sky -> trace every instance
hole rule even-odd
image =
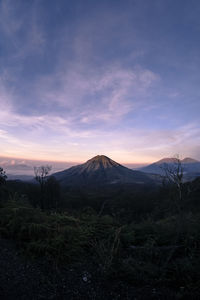
[[[200,0],[78,0],[0,0],[0,156],[74,162],[83,162],[98,154],[104,154],[121,163],[142,163],[151,162],[178,154],[182,157],[189,156],[200,160],[200,17]]]

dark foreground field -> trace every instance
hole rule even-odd
[[[0,204],[0,299],[59,299],[100,299],[124,299],[200,299],[200,200],[200,182],[198,178],[192,183],[183,185],[183,196],[178,203],[177,190],[172,186],[168,186],[138,190],[132,187],[122,189],[107,199],[98,194],[80,193],[80,197],[68,194],[63,194],[62,203],[66,206],[55,207],[49,194],[45,194],[45,209],[38,206],[39,195],[32,189],[17,190],[18,182],[12,187],[8,186],[2,186]]]
[[[180,287],[180,291],[164,287],[156,288],[147,285],[143,287],[136,287],[129,285],[117,280],[111,281],[102,276],[101,272],[90,265],[78,264],[72,268],[64,267],[59,268],[53,264],[51,264],[46,260],[31,260],[21,254],[13,242],[4,239],[0,239],[0,300],[9,299],[7,300],[22,299],[72,299],[76,300],[81,299],[140,299],[185,299],[182,296],[182,290]]]

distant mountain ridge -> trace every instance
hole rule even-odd
[[[34,167],[36,166],[47,165],[47,164],[52,166],[52,171],[57,172],[66,169],[67,167],[71,167],[74,163],[70,162],[63,162],[49,161],[35,160],[19,158],[5,157],[0,156],[0,167],[1,167],[5,170],[8,177],[8,179],[13,179],[11,180],[17,179],[22,180],[35,177],[34,176]]]
[[[11,176],[18,175],[29,175],[33,174],[33,166],[32,166],[25,161],[24,160],[16,159],[12,159],[1,158],[0,156],[0,165],[6,172],[9,179]]]
[[[146,173],[158,174],[162,175],[163,173],[163,169],[166,165],[174,165],[177,161],[177,159],[175,158],[164,158],[154,163],[144,167],[140,168],[139,170]],[[200,161],[194,159],[189,157],[187,157],[179,161],[181,162],[183,168],[183,172],[186,173],[195,173],[200,174]]]
[[[55,177],[63,184],[77,185],[92,184],[103,184],[126,183],[146,183],[150,180],[154,180],[154,175],[163,175],[163,171],[162,169],[166,164],[173,165],[177,158],[164,158],[150,165],[139,168],[130,169],[116,162],[104,155],[97,155],[89,160],[85,163],[71,167],[72,163],[54,162],[49,162],[53,167]],[[0,157],[0,166],[7,172],[8,179],[12,180],[16,179],[26,181],[32,179],[34,176],[34,172],[33,167],[35,166],[48,164],[47,162],[12,158]],[[190,157],[187,157],[181,160],[184,172],[185,180],[191,180],[200,175],[200,161]],[[69,165],[70,168],[66,169]]]
[[[62,186],[92,185],[116,184],[119,183],[135,183],[140,184],[149,183],[152,181],[146,175],[139,171],[134,171],[121,165],[104,155],[97,155],[85,163],[78,165],[57,173],[54,173],[53,176],[59,181]]]

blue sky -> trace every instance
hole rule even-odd
[[[97,154],[104,154],[122,163],[137,163],[151,162],[167,156],[172,156],[178,153],[181,157],[188,156],[200,159],[200,124],[199,120],[200,102],[200,2],[196,0],[112,0],[78,0],[74,1],[56,0],[0,0],[0,147],[1,155],[27,158],[82,162]]]

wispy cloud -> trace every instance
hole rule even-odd
[[[54,103],[65,109],[69,109],[69,113],[74,114],[80,114],[81,120],[84,123],[94,122],[95,120],[100,121],[112,122],[125,115],[135,109],[136,107],[141,106],[144,98],[148,98],[150,87],[159,81],[159,76],[151,71],[142,68],[128,69],[119,66],[113,65],[101,68],[94,71],[92,66],[88,65],[81,66],[74,64],[65,72],[49,75],[46,77],[41,78],[37,84],[38,97],[47,105]]]
[[[125,6],[123,0],[114,4],[105,2],[77,1],[69,3],[65,1],[48,1],[48,6],[41,1],[20,1],[2,0],[0,4],[0,107],[0,129],[1,151],[5,154],[45,157],[75,160],[84,160],[100,152],[110,155],[117,160],[123,161],[152,160],[161,156],[181,152],[198,154],[199,136],[199,61],[196,55],[200,45],[196,39],[196,27],[192,25],[193,30],[190,35],[190,42],[187,46],[181,27],[173,26],[177,23],[176,13],[180,12],[182,25],[185,24],[186,17],[184,12],[178,10],[173,17],[164,1],[160,5],[128,1]],[[196,12],[190,17],[199,23],[199,16]],[[180,47],[184,41],[185,48]],[[170,25],[173,30],[168,32]]]
[[[24,5],[24,1],[18,1],[14,3],[10,0],[2,0],[0,4],[0,31],[4,38],[4,42],[9,45],[9,50],[13,50],[10,53],[10,59],[15,60],[24,59],[34,53],[35,54],[36,52],[41,53],[42,50],[45,43],[45,37],[41,27],[38,26],[37,13],[37,2],[35,2]]]

